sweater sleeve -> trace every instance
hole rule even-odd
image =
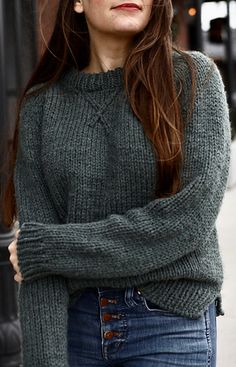
[[[125,283],[125,277],[136,277],[143,274],[151,273],[162,267],[172,263],[192,252],[207,245],[207,240],[214,228],[217,216],[220,208],[226,185],[228,173],[230,152],[230,127],[228,109],[224,87],[219,71],[214,63],[204,56],[205,60],[198,69],[198,84],[194,110],[191,121],[186,125],[185,140],[185,161],[183,171],[184,184],[182,190],[170,197],[153,200],[143,207],[132,208],[122,215],[112,214],[103,220],[88,223],[50,224],[44,224],[32,221],[23,225],[19,241],[19,265],[25,280],[41,277],[51,274],[60,274],[66,277],[82,279],[105,279],[123,278]],[[212,65],[213,70],[209,73]]]
[[[66,341],[67,329],[67,315],[68,295],[66,283],[66,279],[57,275],[52,275],[29,282],[24,281],[19,285],[18,296],[18,307],[22,333],[23,367],[43,367],[47,366],[56,367],[67,367],[67,345]],[[39,125],[42,114],[42,107],[43,103],[41,95],[30,97],[21,109],[20,118],[20,124],[17,157],[14,174],[14,182],[18,217],[20,229],[24,222],[37,221],[47,224],[55,223],[59,223],[57,214],[50,200],[50,196],[46,187],[40,166],[40,157],[39,153],[40,139]]]

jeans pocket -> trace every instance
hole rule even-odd
[[[178,316],[177,315],[170,311],[165,309],[161,308],[156,304],[144,297],[143,298],[143,305],[146,311],[151,312],[157,312],[164,315],[174,316]]]

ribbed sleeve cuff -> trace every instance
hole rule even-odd
[[[44,240],[45,225],[40,223],[30,222],[26,222],[21,227],[20,232],[17,243],[17,250],[18,264],[24,281],[36,279],[46,275],[50,274],[50,262],[48,256],[46,256]]]

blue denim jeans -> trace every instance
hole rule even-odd
[[[68,310],[68,354],[70,367],[104,367],[108,366],[123,367],[216,367],[216,307],[214,301],[199,319],[192,319],[180,316],[160,308],[146,299],[136,287],[128,287],[123,289],[107,288],[88,288],[73,299]]]

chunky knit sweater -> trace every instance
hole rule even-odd
[[[143,127],[131,110],[125,91],[121,68],[95,74],[86,74],[73,68],[63,74],[59,80],[46,90],[28,98],[21,109],[19,143],[14,179],[19,220],[21,230],[17,249],[20,269],[24,279],[19,288],[18,299],[23,341],[23,357],[24,367],[68,367],[67,352],[67,309],[72,296],[86,287],[115,287],[138,286],[146,298],[166,309],[184,317],[199,318],[214,299],[218,300],[217,315],[224,314],[220,305],[223,274],[215,224],[225,190],[228,173],[230,150],[230,128],[227,102],[223,83],[217,67],[208,57],[198,52],[191,52],[197,70],[197,83],[195,104],[191,120],[184,124],[184,164],[181,173],[183,188],[173,196],[159,199],[154,197],[157,172],[154,150],[144,131]],[[182,84],[181,104],[183,116],[187,117],[189,92],[191,88],[191,77],[183,58],[176,53],[173,57],[177,87]]]

